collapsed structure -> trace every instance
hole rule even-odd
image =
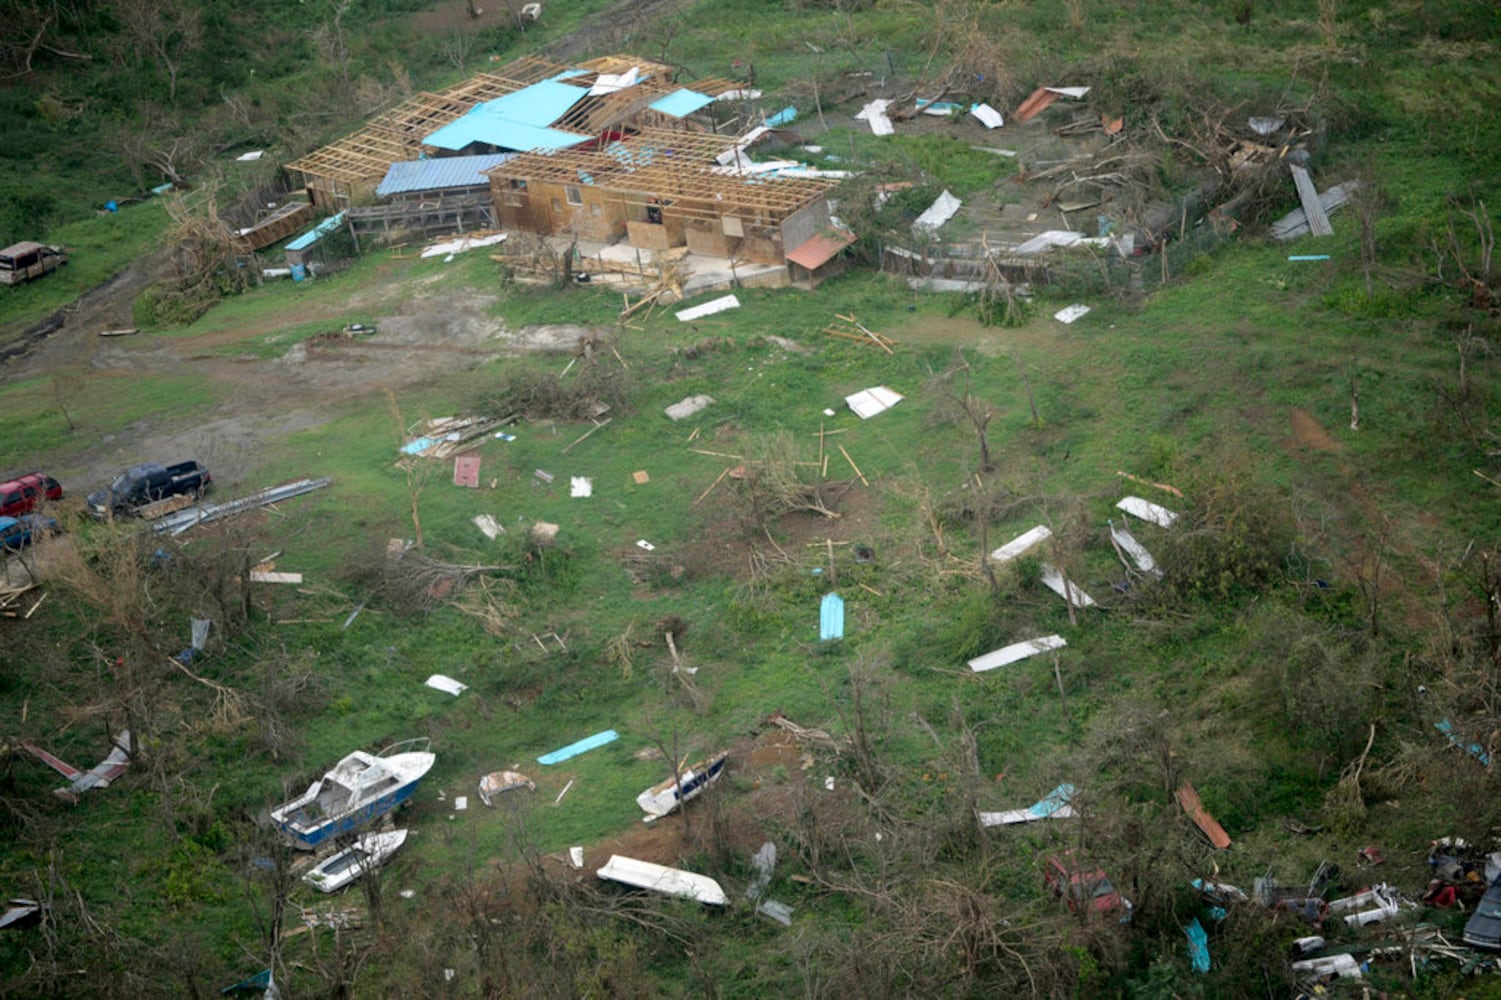
[[[544,236],[579,237],[659,251],[680,247],[709,256],[797,267],[796,277],[811,280],[855,238],[833,226],[826,194],[834,178],[753,170],[744,149],[775,134],[763,126],[742,135],[719,131],[736,120],[733,114],[721,116],[715,105],[742,96],[741,84],[727,79],[697,80],[690,88],[677,85],[670,66],[616,54],[568,67],[533,55],[440,92],[417,95],[367,123],[362,129],[287,165],[300,176],[310,201],[324,212],[345,211],[353,231],[414,227],[424,232],[492,226]],[[382,195],[395,200],[382,206],[368,204]]]

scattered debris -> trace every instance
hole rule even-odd
[[[569,850],[569,861],[572,867],[577,870],[583,868],[584,864],[584,851],[582,846],[572,846]]]
[[[545,765],[553,765],[565,761],[588,751],[607,744],[618,739],[619,735],[614,729],[600,732],[537,758],[538,763]]]
[[[1058,569],[1047,563],[1042,563],[1040,579],[1043,584],[1076,607],[1091,607],[1096,605],[1095,601],[1075,584],[1070,581],[1066,584],[1062,574]]]
[[[826,641],[844,638],[844,602],[840,595],[830,592],[822,598],[820,606],[820,641]]]
[[[43,908],[41,903],[35,900],[23,898],[12,898],[7,901],[6,909],[0,913],[0,929],[20,924],[40,914]]]
[[[1135,496],[1128,496],[1117,502],[1116,507],[1142,520],[1148,521],[1162,528],[1170,528],[1179,516],[1177,513]]]
[[[1157,483],[1123,471],[1117,471],[1117,476],[1128,479],[1139,484],[1152,486],[1157,489],[1170,493],[1182,499],[1183,493],[1178,489],[1168,484]]]
[[[1400,892],[1387,884],[1382,883],[1348,897],[1332,900],[1329,904],[1329,913],[1343,916],[1345,923],[1352,928],[1357,928],[1385,922],[1396,916],[1404,909],[1416,908],[1416,904],[1404,898]]]
[[[530,526],[529,533],[533,543],[541,547],[550,546],[555,540],[561,528],[558,524],[542,521],[537,521]]]
[[[1091,307],[1081,304],[1075,304],[1066,307],[1054,314],[1054,318],[1065,324],[1071,324],[1091,311]]]
[[[606,865],[596,872],[599,878],[711,905],[726,905],[727,897],[720,885],[710,877],[618,855],[612,855]]]
[[[1473,742],[1465,743],[1455,732],[1452,724],[1449,720],[1445,719],[1435,723],[1435,728],[1445,735],[1451,744],[1464,751],[1488,768],[1491,764],[1491,754],[1479,744]]]
[[[828,335],[840,338],[878,346],[890,354],[894,353],[892,348],[897,343],[890,338],[872,331],[857,321],[853,315],[836,314],[836,319],[842,322],[831,324],[825,327],[823,332]]]
[[[920,237],[932,235],[955,215],[962,206],[962,202],[945,188],[931,205],[912,224],[913,233]]]
[[[709,301],[700,305],[679,311],[675,315],[681,321],[692,321],[704,317],[740,307],[740,302],[734,294],[730,294]]]
[[[554,474],[541,469],[536,469],[534,472],[534,478],[545,484],[551,484],[555,478]]]
[[[98,336],[103,337],[114,337],[134,335],[139,333],[139,328],[133,327],[128,328],[107,330],[102,330],[98,332]]]
[[[453,485],[470,488],[479,488],[479,474],[481,463],[481,457],[477,455],[462,455],[455,458],[453,477]]]
[[[407,430],[409,435],[416,434],[403,443],[399,450],[403,455],[434,458],[444,458],[459,451],[472,442],[491,434],[499,427],[514,421],[517,417],[513,414],[501,418],[481,417],[443,417],[426,420]],[[514,436],[507,437],[514,441]]]
[[[575,476],[570,478],[570,497],[577,498],[587,498],[592,496],[592,478],[588,477]]]
[[[667,407],[664,412],[671,420],[678,421],[694,415],[715,402],[714,397],[702,394],[687,397],[677,403]]]
[[[792,913],[794,908],[782,902],[768,899],[760,902],[757,906],[757,912],[785,926],[790,926]]]
[[[433,674],[424,682],[426,686],[456,696],[460,695],[469,686],[457,680],[442,674]]]
[[[1195,971],[1201,973],[1208,973],[1211,968],[1211,960],[1208,947],[1208,938],[1207,933],[1196,916],[1191,921],[1184,930],[1188,939],[1188,949],[1192,966]]]
[[[250,582],[257,583],[280,584],[300,584],[304,582],[303,574],[295,572],[277,572],[266,570],[252,569],[248,576]]]
[[[467,811],[467,806],[468,800],[467,796],[456,796],[454,802],[455,811]]]
[[[444,256],[450,258],[454,255],[474,249],[497,245],[507,239],[507,233],[498,233],[487,235],[472,234],[454,239],[431,244],[420,253],[421,258]]]
[[[1041,653],[1066,647],[1067,641],[1062,637],[1055,634],[1043,637],[1011,644],[968,661],[967,665],[976,673],[989,671]]]
[[[506,792],[523,789],[535,791],[535,783],[525,775],[514,771],[491,772],[481,778],[478,785],[478,793],[483,803],[488,807],[493,807],[495,797]]]
[[[106,788],[124,772],[130,761],[131,735],[128,729],[115,735],[109,754],[102,761],[87,772],[81,771],[57,757],[31,743],[24,742],[20,745],[34,756],[69,780],[71,784],[65,788],[55,789],[54,794],[65,801],[75,804],[82,793],[93,788]]]
[[[1332,227],[1323,208],[1322,203],[1307,169],[1298,163],[1289,163],[1289,168],[1293,178],[1311,234],[1315,236],[1328,236],[1333,235]]]
[[[575,783],[575,779],[570,779],[560,791],[555,798],[553,805],[556,806],[560,804],[562,800]]]
[[[756,902],[763,896],[770,883],[774,870],[777,854],[775,844],[769,841],[764,843],[751,858],[751,866],[755,873],[747,887],[746,894],[748,900]]]
[[[1067,248],[1079,246],[1105,247],[1110,243],[1109,237],[1089,237],[1082,233],[1065,230],[1046,230],[1017,245],[1013,252],[1018,255],[1032,255],[1042,253],[1055,248]]]
[[[886,112],[893,102],[887,99],[878,99],[868,103],[858,112],[853,116],[857,120],[867,121],[873,134],[879,136],[885,136],[894,134],[894,128],[891,121]]]
[[[1296,978],[1302,981],[1318,983],[1335,978],[1363,978],[1362,966],[1351,954],[1337,954],[1293,962],[1291,968]]]
[[[639,548],[645,551],[650,552],[655,550],[656,546],[645,539],[640,539],[634,544]]]
[[[1276,239],[1285,241],[1309,234],[1311,229],[1307,213],[1301,206],[1270,225],[1270,233]],[[1359,187],[1359,181],[1350,180],[1334,186],[1319,194],[1317,200],[1320,208],[1326,216],[1331,212],[1347,204]]]
[[[345,887],[365,873],[376,870],[404,843],[408,832],[405,828],[392,831],[365,834],[357,837],[354,843],[321,862],[303,876],[301,880],[322,892],[329,893]]]
[[[1047,526],[1037,525],[989,554],[992,561],[1002,564],[1009,562],[1019,557],[1038,544],[1052,537],[1052,532]]]
[[[884,386],[877,386],[856,393],[845,398],[847,405],[862,419],[868,419],[894,406],[905,398],[905,397]]]
[[[1208,838],[1215,848],[1226,849],[1231,845],[1231,839],[1220,824],[1204,808],[1196,790],[1190,782],[1185,779],[1175,792],[1176,800],[1193,821]]]
[[[976,118],[988,129],[994,129],[1003,126],[1003,118],[1000,112],[996,110],[986,103],[980,103],[970,106],[969,113]]]
[[[221,995],[243,992],[262,992],[268,1000],[278,1000],[280,994],[274,983],[271,969],[267,968],[263,971],[219,991]]]
[[[1118,529],[1114,524],[1113,519],[1107,519],[1112,544],[1122,562],[1129,570],[1134,562],[1135,569],[1159,579],[1163,576],[1162,570],[1157,566],[1153,557],[1134,537],[1124,525]],[[1126,561],[1129,555],[1130,562]]]
[[[234,159],[239,162],[253,162],[258,160],[264,156],[264,150],[255,150],[241,154]]]
[[[492,514],[482,514],[474,517],[472,521],[488,539],[493,540],[502,534],[506,533],[504,527]]]
[[[650,481],[649,473],[645,470],[638,470],[632,473],[632,480],[638,485],[644,485]]]
[[[331,479],[326,477],[317,479],[305,479],[282,485],[263,489],[244,497],[218,504],[201,504],[167,516],[152,523],[153,530],[167,533],[174,537],[197,525],[214,521],[260,507],[273,505],[287,499],[326,487],[331,483]]]
[[[1077,791],[1072,784],[1065,783],[1058,786],[1051,792],[1032,806],[1022,809],[997,812],[977,812],[981,828],[1029,823],[1047,819],[1059,819],[1075,817],[1077,813],[1070,804]]]
[[[645,790],[637,798],[637,804],[647,815],[643,821],[649,823],[668,815],[677,809],[684,803],[702,794],[704,790],[723,775],[728,758],[728,751],[722,751],[707,759],[681,770],[664,781]]]

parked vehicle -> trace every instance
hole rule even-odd
[[[89,514],[102,520],[117,515],[139,512],[146,505],[171,497],[183,495],[201,496],[213,482],[210,473],[202,463],[191,460],[170,466],[148,463],[129,467],[108,487],[90,493],[87,498]]]
[[[8,551],[17,551],[43,537],[58,533],[61,529],[56,518],[27,514],[18,518],[8,517],[0,517],[0,549]]]
[[[1121,895],[1103,871],[1081,864],[1070,851],[1062,855],[1049,857],[1046,866],[1045,881],[1055,894],[1063,898],[1072,912],[1119,916],[1122,923],[1131,920],[1132,904]]]
[[[0,484],[0,516],[15,517],[31,513],[42,500],[54,501],[62,499],[64,492],[58,481],[41,472],[32,472]]]
[[[68,263],[66,251],[61,247],[29,241],[22,241],[0,250],[0,284],[17,285],[45,274]]]
[[[435,754],[427,750],[428,741],[418,738],[393,745],[374,755],[357,750],[344,758],[300,796],[271,810],[271,821],[292,841],[293,848],[311,850],[327,839],[355,830],[393,810],[412,795],[421,779],[435,763]]]
[[[1469,945],[1493,950],[1501,948],[1501,881],[1491,885],[1485,892],[1465,926],[1462,940]]]

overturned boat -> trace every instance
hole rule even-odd
[[[378,869],[405,841],[407,834],[406,828],[392,831],[364,834],[357,837],[354,843],[325,860],[303,876],[304,882],[325,893],[330,893],[343,888],[365,873]]]
[[[710,905],[727,905],[727,897],[722,887],[711,877],[619,855],[612,855],[606,865],[596,872],[599,878]]]
[[[685,802],[699,796],[706,787],[716,781],[723,773],[728,757],[728,751],[723,751],[684,770],[679,774],[642,792],[636,799],[641,809],[648,814],[643,821],[648,823],[668,815]]]
[[[358,750],[345,757],[302,795],[270,811],[271,819],[298,849],[310,850],[329,838],[354,830],[389,812],[411,797],[420,780],[434,765],[436,755],[428,750],[430,743],[425,737],[395,743],[374,755]]]

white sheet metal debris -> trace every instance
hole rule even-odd
[[[481,237],[465,236],[433,244],[424,249],[420,255],[423,259],[438,256],[448,256],[474,249],[491,246],[501,243],[507,238],[507,234],[502,233]]]
[[[895,131],[886,111],[893,102],[887,99],[877,99],[867,104],[858,112],[854,115],[854,119],[867,121],[873,134],[880,136],[892,135]]]
[[[1075,607],[1090,607],[1095,606],[1096,602],[1073,582],[1069,580],[1065,591],[1065,583],[1062,573],[1050,564],[1042,563],[1040,580],[1044,585],[1066,600],[1070,600]]]
[[[1054,314],[1055,319],[1065,324],[1071,324],[1091,311],[1091,307],[1083,304],[1072,304]]]
[[[721,312],[740,307],[740,302],[734,294],[729,294],[699,305],[674,313],[680,321],[690,321]]]
[[[1148,521],[1163,528],[1170,528],[1179,517],[1177,513],[1146,500],[1135,496],[1128,496],[1117,502],[1116,507],[1140,519]]]
[[[433,674],[425,682],[425,686],[457,696],[469,687],[457,680],[442,674]]]
[[[571,866],[575,869],[582,869],[584,865],[584,852],[582,846],[572,846],[569,850],[569,859]]]
[[[702,394],[687,397],[680,401],[665,408],[664,412],[670,419],[677,421],[692,416],[715,402],[714,398],[707,395]]]
[[[1247,125],[1258,134],[1264,137],[1270,136],[1285,124],[1285,117],[1259,116],[1248,118]]]
[[[1038,802],[1028,808],[995,812],[976,812],[982,828],[1030,823],[1046,819],[1072,818],[1078,815],[1070,803],[1077,793],[1073,784],[1063,783]]]
[[[649,552],[655,550],[655,545],[647,540],[645,539],[640,539],[635,543],[637,547]]]
[[[256,150],[244,153],[236,157],[237,162],[253,162],[261,159],[264,155],[264,150]]]
[[[207,619],[190,619],[191,645],[193,649],[200,651],[204,649],[212,621]]]
[[[992,561],[1003,564],[1019,557],[1036,545],[1052,537],[1052,531],[1045,525],[1037,525],[993,551],[990,555]]]
[[[598,877],[649,890],[713,905],[726,905],[727,897],[720,885],[710,877],[618,855],[612,855],[606,865],[597,871]]]
[[[757,912],[785,926],[790,926],[793,907],[779,901],[767,899],[760,902],[757,906]]]
[[[1014,253],[1024,255],[1041,253],[1054,248],[1065,248],[1077,246],[1086,246],[1103,247],[1108,245],[1110,241],[1108,237],[1089,237],[1082,233],[1065,230],[1047,230],[1032,237],[1015,247]]]
[[[1144,548],[1124,526],[1117,528],[1112,521],[1108,522],[1111,537],[1119,552],[1131,559],[1136,569],[1160,579],[1164,574],[1148,551]]]
[[[1003,117],[1001,113],[986,103],[979,103],[971,106],[969,113],[980,121],[988,129],[994,129],[1003,126]]]
[[[763,844],[752,857],[751,863],[755,873],[747,887],[746,894],[748,899],[753,902],[759,900],[769,886],[774,871],[777,853],[774,843],[768,841]]]
[[[1056,634],[1011,644],[968,661],[967,665],[976,673],[989,671],[1044,652],[1064,648],[1067,644],[1064,638]]]
[[[914,234],[921,236],[933,234],[954,216],[962,206],[961,200],[951,194],[948,190],[944,189],[931,205],[915,220],[912,226]]]
[[[1295,977],[1301,980],[1320,980],[1333,976],[1359,979],[1364,978],[1359,963],[1351,954],[1337,954],[1322,957],[1293,962],[1291,968]]]
[[[592,479],[588,477],[573,476],[570,480],[570,496],[576,498],[587,498],[592,496]]]
[[[455,811],[467,811],[468,796],[456,796],[454,802]]]
[[[1071,86],[1067,87],[1044,87],[1046,91],[1070,98],[1076,100],[1082,99],[1092,88],[1088,86]]]
[[[846,397],[846,404],[862,419],[868,419],[894,406],[905,398],[885,386],[876,386]]]
[[[493,540],[505,533],[505,529],[493,515],[487,514],[482,514],[474,517],[472,521],[487,538]]]
[[[244,497],[218,504],[200,504],[165,516],[152,523],[153,530],[176,536],[197,524],[206,523],[262,506],[267,506],[330,485],[331,479],[325,477],[317,479],[305,479],[279,486],[263,489]]]

